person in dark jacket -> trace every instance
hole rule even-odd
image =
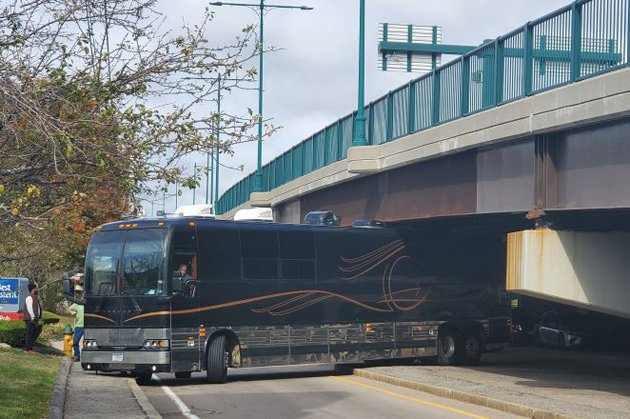
[[[28,352],[34,352],[33,346],[38,337],[41,332],[42,328],[39,323],[42,311],[38,296],[38,288],[36,283],[30,282],[28,286],[29,295],[26,297],[25,301],[24,320],[26,324],[25,349]]]

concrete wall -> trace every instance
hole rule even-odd
[[[506,289],[510,291],[615,315],[630,318],[630,232],[608,232],[604,233],[561,231],[540,229],[515,232],[508,235]]]

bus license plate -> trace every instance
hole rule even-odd
[[[112,362],[122,362],[123,360],[123,353],[119,352],[115,352],[113,353],[112,354]]]

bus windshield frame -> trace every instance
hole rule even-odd
[[[138,296],[162,296],[167,295],[167,282],[165,278],[166,248],[167,230],[158,228],[109,231],[99,231],[94,234],[87,251],[85,277],[86,297],[95,297],[129,295]]]

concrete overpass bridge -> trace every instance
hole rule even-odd
[[[252,206],[272,206],[275,221],[299,223],[308,211],[326,209],[341,215],[346,225],[357,219],[376,219],[439,235],[441,231],[476,232],[478,240],[488,240],[488,234],[506,242],[501,258],[506,268],[506,289],[630,318],[630,197],[630,83],[629,0],[586,0],[576,2],[487,43],[430,73],[386,94],[366,107],[368,147],[352,147],[354,114],[345,116],[292,148],[263,167],[264,192],[253,192],[254,173],[235,185],[222,196],[217,207],[221,217],[231,218],[236,210]]]

